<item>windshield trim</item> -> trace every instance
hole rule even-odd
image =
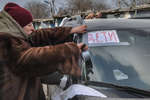
[[[113,88],[119,90],[129,92],[131,93],[143,95],[144,97],[147,96],[145,97],[150,97],[150,91],[145,90],[136,88],[135,87],[123,86],[110,83],[103,82],[91,81],[85,81],[84,84],[87,85],[91,85],[101,87]]]

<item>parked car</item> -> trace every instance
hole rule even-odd
[[[86,24],[88,26],[87,30],[87,34],[78,37],[78,42],[83,42],[89,46],[89,48],[88,52],[82,54],[83,58],[82,65],[81,70],[82,68],[82,77],[80,81],[77,82],[79,83],[97,90],[107,96],[107,100],[108,98],[110,100],[115,98],[115,100],[117,99],[121,100],[123,99],[127,100],[134,99],[138,99],[142,100],[142,98],[145,98],[150,99],[150,79],[149,75],[150,67],[150,20],[146,19],[91,19],[93,20],[88,20],[80,21],[80,24]],[[76,99],[77,100],[101,100],[102,98],[91,96],[76,95],[72,100]],[[79,24],[79,22],[73,21],[71,23],[71,21],[65,24],[66,26],[71,25]]]

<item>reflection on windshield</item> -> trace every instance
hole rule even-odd
[[[94,67],[93,69],[94,73],[93,75],[90,75],[90,80],[97,81],[102,81],[111,83],[119,85],[127,86],[144,89],[149,90],[150,90],[150,81],[149,74],[150,66],[149,68],[150,62],[150,36],[143,36],[135,34],[133,35],[126,31],[126,37],[123,33],[123,38],[121,34],[119,34],[122,40],[127,40],[123,42],[129,42],[132,44],[129,46],[118,46],[100,47],[90,48],[91,55]]]

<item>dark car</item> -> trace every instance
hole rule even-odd
[[[146,19],[93,19],[91,20],[84,20],[81,24],[85,24],[88,26],[87,30],[87,34],[83,35],[84,36],[79,36],[79,41],[77,42],[83,42],[88,45],[89,49],[88,52],[84,53],[83,54],[82,70],[82,74],[81,83],[87,86],[97,90],[104,94],[109,98],[106,99],[114,99],[112,98],[119,99],[131,99],[145,98],[150,99],[150,43],[150,20]],[[97,97],[85,96],[78,95],[73,99],[84,100],[101,100],[102,98]],[[74,21],[73,21],[67,25],[71,25],[80,24],[78,23]]]

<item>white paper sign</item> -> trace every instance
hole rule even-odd
[[[77,95],[80,95],[93,96],[104,98],[108,97],[107,96],[100,92],[92,88],[82,85],[78,84],[75,84],[71,86],[66,90],[62,92],[57,94],[57,96],[53,97],[52,100],[67,100],[72,98]]]
[[[99,31],[89,32],[88,35],[88,43],[91,43],[89,44],[94,43],[119,43],[120,41],[118,37],[117,32],[114,30],[110,30],[108,31]]]

